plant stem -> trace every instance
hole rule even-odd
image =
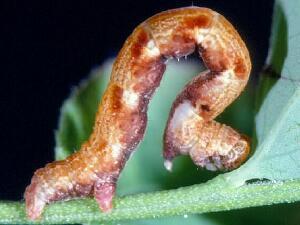
[[[54,203],[47,206],[41,220],[34,222],[37,224],[62,224],[85,223],[100,221],[107,221],[131,219],[153,218],[165,216],[199,213],[222,211],[226,210],[288,202],[300,200],[300,180],[294,180],[282,182],[262,182],[235,187],[225,181],[224,176],[220,176],[204,184],[200,184],[173,190],[148,193],[116,198],[114,202],[115,208],[111,213],[105,214],[100,212],[94,199],[88,198]],[[23,202],[2,202],[0,204],[0,224],[31,224],[33,222],[26,219]]]

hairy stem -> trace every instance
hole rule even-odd
[[[280,182],[261,182],[235,187],[225,181],[224,176],[220,176],[204,184],[200,184],[173,190],[148,193],[116,198],[114,202],[115,208],[111,213],[105,214],[101,213],[95,200],[88,198],[55,203],[47,206],[45,211],[41,220],[34,222],[37,224],[62,224],[85,223],[99,221],[109,221],[131,219],[153,218],[165,216],[221,211],[249,207],[296,201],[300,201],[300,180],[295,180]],[[1,202],[0,203],[0,224],[27,224],[34,223],[26,219],[23,202]]]

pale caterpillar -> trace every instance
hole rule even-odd
[[[36,171],[31,181],[25,192],[26,208],[27,214],[30,219],[34,220],[39,218],[46,204],[55,201],[87,196],[94,196],[98,203],[101,210],[106,212],[112,209],[112,202],[115,192],[117,180],[128,158],[143,137],[147,120],[147,105],[159,83],[165,70],[167,59],[174,57],[179,58],[198,50],[208,70],[195,77],[178,96],[172,107],[164,137],[164,154],[166,168],[170,170],[172,165],[172,158],[182,154],[189,154],[196,165],[212,170],[221,169],[232,169],[238,167],[246,158],[250,150],[247,138],[229,127],[214,121],[215,117],[237,98],[247,83],[251,68],[249,53],[244,43],[232,25],[221,15],[207,8],[188,7],[165,11],[155,15],[139,25],[128,38],[118,55],[114,63],[109,84],[100,104],[91,136],[81,147],[81,149],[64,160],[53,162]]]

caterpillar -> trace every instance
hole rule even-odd
[[[166,66],[167,60],[174,57],[179,58],[190,54],[197,50],[208,70],[201,73],[189,82],[173,103],[165,131],[163,155],[166,169],[171,170],[172,166],[172,160],[176,157],[184,154],[189,155],[197,166],[204,167],[210,170],[227,170],[236,168],[245,161],[250,150],[249,139],[228,126],[218,123],[213,119],[238,97],[245,87],[248,81],[251,68],[250,56],[244,43],[235,29],[223,16],[208,8],[192,7],[186,7],[162,12],[151,17],[136,27],[121,49],[113,65],[110,81],[99,106],[92,133],[89,138],[78,151],[64,160],[52,162],[35,172],[24,194],[27,215],[29,219],[34,220],[39,219],[46,204],[56,201],[88,196],[94,196],[101,210],[108,213],[113,208],[112,201],[115,194],[117,180],[127,160],[142,139],[145,131],[147,120],[147,106],[155,90],[159,85]]]

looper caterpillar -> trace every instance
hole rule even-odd
[[[196,165],[212,170],[219,169],[232,169],[238,167],[246,158],[250,150],[247,138],[229,127],[214,121],[215,117],[237,98],[247,83],[251,68],[249,53],[244,43],[232,25],[221,15],[207,8],[187,7],[163,12],[153,16],[139,25],[128,38],[118,55],[113,67],[110,82],[99,106],[93,131],[89,139],[82,145],[80,150],[64,160],[53,162],[36,171],[25,193],[27,215],[32,220],[39,218],[46,204],[54,201],[63,200],[90,195],[94,196],[103,211],[110,211],[112,207],[112,200],[115,193],[116,182],[129,156],[143,137],[147,120],[147,109],[148,103],[159,84],[165,69],[167,59],[171,57],[182,57],[198,50],[208,70],[195,77],[178,96],[172,106],[164,137],[164,155],[166,168],[170,170],[173,158],[182,154],[189,154]]]

